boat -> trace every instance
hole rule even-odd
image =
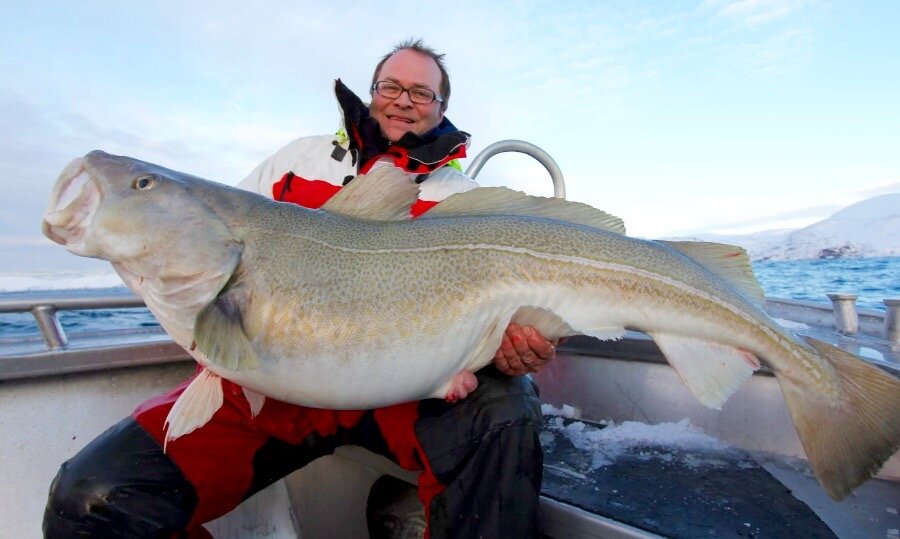
[[[718,412],[704,407],[690,394],[648,336],[630,331],[622,341],[599,341],[585,337],[571,337],[558,348],[558,358],[535,376],[546,408],[544,480],[540,508],[541,533],[549,538],[744,537],[892,537],[900,527],[900,453],[894,455],[876,476],[841,502],[830,500],[812,476],[774,376],[762,368]],[[0,338],[0,424],[2,428],[0,529],[5,537],[38,537],[49,485],[60,464],[147,399],[171,388],[194,373],[195,363],[158,326],[100,331],[66,331],[60,324],[59,311],[89,309],[139,309],[143,301],[125,290],[7,293],[0,301],[0,313],[32,312],[41,334],[33,337]],[[323,457],[253,496],[232,512],[205,525],[216,538],[295,537],[367,537],[366,514],[387,479],[413,490],[417,476],[384,458],[350,445]],[[767,298],[766,311],[798,332],[831,341],[900,378],[899,300],[886,300],[887,313],[856,309],[852,295],[834,294],[832,304]],[[585,447],[585,432],[610,432],[610,425],[667,426],[689,433],[701,432],[720,441],[699,446],[672,443],[663,436],[628,444],[611,462],[598,464],[597,448]],[[473,178],[492,155],[513,150],[535,157],[550,171],[556,197],[566,195],[560,171],[547,153],[524,141],[503,141],[486,148],[466,170]]]

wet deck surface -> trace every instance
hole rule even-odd
[[[543,495],[611,519],[664,536],[678,538],[717,537],[790,537],[833,538],[837,536],[806,504],[796,499],[789,489],[762,467],[746,452],[739,450],[689,449],[651,444],[632,449],[605,465],[594,467],[595,454],[576,447],[560,429],[545,428],[542,438],[545,454]]]

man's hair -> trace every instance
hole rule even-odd
[[[439,95],[444,101],[439,103],[442,114],[447,108],[451,91],[449,75],[443,62],[444,54],[439,54],[432,48],[424,44],[422,39],[413,39],[411,38],[396,45],[390,52],[383,56],[375,68],[373,73],[370,91],[374,90],[374,86],[378,79],[379,73],[385,62],[393,55],[402,50],[411,50],[428,57],[434,60],[438,67],[441,75],[440,87],[438,90]]]

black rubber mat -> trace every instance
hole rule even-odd
[[[594,466],[595,456],[591,450],[578,449],[557,426],[558,418],[546,417],[547,424],[541,436],[545,461],[542,494],[551,498],[617,521],[661,535],[676,538],[716,537],[791,538],[795,537],[832,538],[837,537],[807,505],[796,499],[786,487],[755,462],[748,453],[735,449],[692,449],[654,444],[647,444],[632,448],[601,466]],[[599,429],[603,426],[587,423]]]

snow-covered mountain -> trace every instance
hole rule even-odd
[[[791,230],[773,230],[744,235],[699,234],[686,238],[677,238],[717,242],[738,245],[746,249],[752,260],[782,260],[836,258],[858,258],[892,256],[900,256],[900,193],[893,193],[874,197],[846,207],[827,218],[804,228]]]

